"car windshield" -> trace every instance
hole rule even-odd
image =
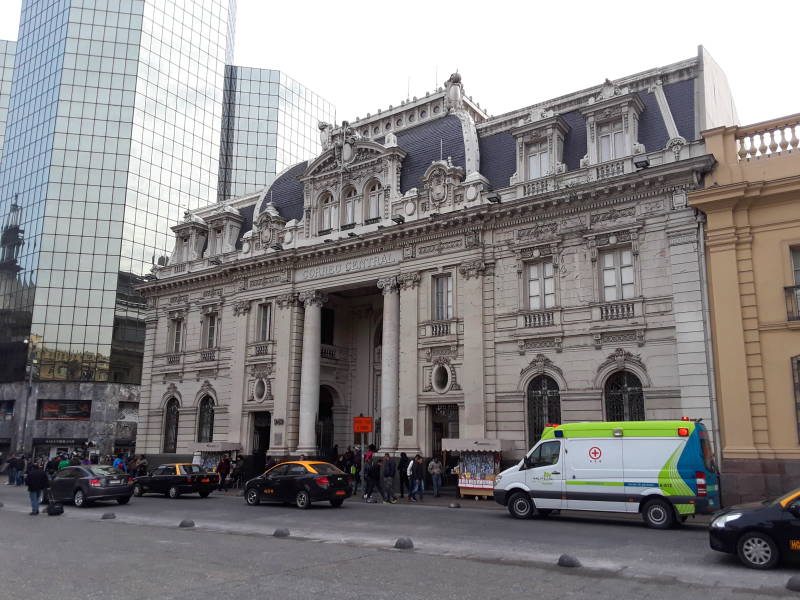
[[[335,466],[327,463],[316,463],[311,465],[314,470],[319,474],[323,475],[342,474],[344,473]]]
[[[104,466],[91,466],[86,468],[94,475],[99,476],[107,476],[122,475],[122,472],[112,467]]]
[[[180,465],[180,470],[183,475],[202,473],[202,469],[197,465]]]
[[[783,506],[788,505],[792,501],[796,499],[800,498],[800,488],[797,488],[775,499],[771,504],[779,504]]]

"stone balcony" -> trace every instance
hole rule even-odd
[[[247,357],[249,358],[253,357],[270,356],[275,354],[276,343],[275,340],[263,340],[248,344],[247,349]]]
[[[627,325],[636,325],[644,322],[644,301],[640,298],[634,299],[610,302],[594,303],[591,308],[591,318],[593,322],[614,322],[614,324]]]
[[[434,342],[445,343],[455,341],[459,335],[463,333],[463,323],[458,319],[452,319],[448,320],[435,320],[424,322],[419,325],[418,337]]]

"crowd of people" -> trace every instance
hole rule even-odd
[[[426,479],[430,475],[433,496],[439,497],[446,468],[436,456],[426,462],[420,454],[410,457],[404,452],[396,459],[386,452],[382,457],[377,454],[375,444],[370,444],[362,454],[361,446],[349,447],[344,453],[339,454],[337,445],[332,450],[330,460],[343,471],[353,477],[354,485],[353,494],[357,495],[360,488],[362,491],[362,498],[367,502],[378,502],[377,495],[383,503],[394,503],[407,496],[407,502],[424,502]],[[399,487],[399,497],[395,492]]]

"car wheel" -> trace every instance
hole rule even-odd
[[[674,526],[676,519],[675,511],[672,505],[668,501],[660,499],[653,499],[646,503],[642,510],[642,516],[645,523],[648,527],[656,529],[668,529]]]
[[[171,486],[168,491],[167,493],[168,497],[172,499],[176,499],[180,496],[180,492],[176,486]]]
[[[121,505],[123,505],[128,504],[131,498],[131,496],[126,496],[128,497],[123,497],[117,498],[117,503]]]
[[[533,503],[528,493],[524,492],[517,492],[511,496],[508,502],[508,512],[514,517],[518,519],[527,519],[532,516],[534,509]]]
[[[303,509],[307,509],[310,507],[311,503],[310,497],[307,491],[301,489],[297,494],[295,498],[295,503],[298,508]]]
[[[137,483],[137,484],[134,485],[133,490],[133,495],[137,497],[141,497],[143,495],[144,491],[141,485]]]
[[[330,505],[335,508],[341,507],[343,505],[344,499],[339,498],[337,499],[331,499],[330,501]]]
[[[79,508],[84,508],[90,504],[86,497],[83,491],[79,489],[79,490],[75,491],[73,498],[74,505]]]
[[[769,569],[775,566],[779,560],[780,556],[776,545],[770,536],[759,532],[750,532],[743,535],[739,540],[737,544],[737,553],[742,563],[749,568],[758,569]]]
[[[245,494],[245,503],[251,506],[255,506],[260,504],[260,497],[257,489],[253,488],[249,488]]]

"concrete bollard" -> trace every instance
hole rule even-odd
[[[1,501],[0,503],[0,507],[1,509],[4,505]]]
[[[102,520],[106,520],[115,519],[116,517],[115,513],[111,512],[107,513],[104,513],[101,518]]]
[[[579,560],[575,557],[571,555],[566,554],[562,554],[559,558],[557,563],[559,567],[574,568],[580,567],[582,566]]]
[[[786,588],[792,591],[800,592],[800,575],[795,575],[790,577],[786,584]]]
[[[193,528],[195,525],[194,521],[186,519],[187,520],[182,520],[179,524],[180,529],[181,528]]]
[[[456,502],[452,502],[449,504],[449,508],[459,508],[461,507],[460,503]]]
[[[274,530],[273,536],[275,537],[282,538],[289,537],[290,535],[290,531],[286,528],[279,528]]]
[[[404,550],[409,550],[414,548],[413,542],[410,538],[406,537],[399,537],[396,541],[393,548]]]

